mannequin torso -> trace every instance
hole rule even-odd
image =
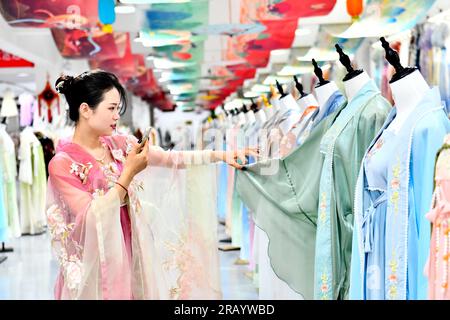
[[[395,103],[397,113],[394,119],[388,127],[396,132],[398,132],[409,115],[413,111],[415,106],[420,102],[425,94],[430,88],[420,72],[417,70],[412,73],[390,84],[390,86]]]
[[[251,125],[256,122],[255,114],[254,114],[253,110],[249,110],[245,115],[246,116],[246,120],[248,125]]]
[[[307,108],[311,106],[319,106],[319,104],[316,99],[312,94],[309,94],[304,97],[298,100],[297,103],[300,108],[301,112],[302,112]]]
[[[274,113],[274,108],[269,106],[270,107],[266,107],[264,110],[266,117],[267,120],[271,119],[275,112]]]
[[[244,126],[246,123],[246,118],[244,113],[242,112],[241,111],[238,115],[238,122],[239,126]]]
[[[371,80],[368,74],[364,71],[362,73],[355,77],[349,80],[345,81],[344,82],[345,90],[347,98],[347,99],[350,103],[351,101],[362,87],[366,84]]]
[[[266,122],[267,119],[266,114],[262,108],[255,113],[255,118],[257,123],[261,125]]]
[[[294,99],[292,95],[290,95],[290,94],[279,100],[280,110],[281,115],[289,110],[297,111],[298,113],[299,109],[298,106]]]
[[[334,93],[339,90],[335,82],[333,81],[319,87],[315,87],[315,91],[319,106],[322,110],[322,108],[326,103],[333,93]]]
[[[319,108],[319,113],[317,116],[318,118],[322,118],[322,116],[326,111],[324,107],[327,102],[332,95],[339,90],[335,82],[333,81],[330,82],[326,84],[315,88],[316,98],[317,96]]]

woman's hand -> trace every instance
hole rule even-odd
[[[260,157],[259,156],[259,152],[257,148],[245,148],[245,149],[233,151],[215,151],[219,153],[217,156],[218,159],[225,162],[231,166],[237,169],[242,169],[245,164],[247,163],[246,158],[246,156],[252,156],[256,158]],[[237,163],[239,159],[241,163]]]
[[[149,140],[147,140],[142,148],[138,143],[134,144],[131,151],[127,155],[123,171],[129,173],[133,177],[140,172],[145,169],[148,163],[149,145],[148,147]]]

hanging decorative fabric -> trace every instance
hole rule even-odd
[[[360,19],[354,22],[348,29],[341,33],[333,34],[335,37],[346,38],[362,38],[387,36],[399,33],[413,28],[418,22],[423,20],[430,9],[437,0],[424,0],[420,1],[410,0],[392,0],[388,1],[382,0],[367,0],[365,7]]]
[[[98,7],[99,19],[100,21],[103,25],[102,30],[107,33],[112,33],[112,24],[114,23],[115,19],[115,1],[113,0],[98,0]]]
[[[7,1],[0,1],[0,12],[8,23],[14,27],[58,28],[79,29],[85,29],[96,25],[98,21],[98,8],[97,1],[73,0],[60,0],[56,1],[40,0],[11,0]]]
[[[58,49],[64,58],[73,59],[91,59],[102,60],[123,57],[125,53],[127,37],[127,33],[120,33],[116,32],[112,33],[105,33],[98,28],[89,30],[73,29],[62,29],[52,28],[52,35]]]
[[[42,109],[44,105],[44,102],[47,108],[48,122],[51,123],[53,119],[52,114],[52,106],[54,102],[55,101],[56,101],[56,105],[58,112],[58,116],[60,113],[60,101],[58,93],[53,90],[49,82],[49,77],[47,74],[47,81],[45,87],[42,92],[38,95],[38,114],[41,118],[42,114]]]

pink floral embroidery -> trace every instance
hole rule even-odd
[[[75,176],[79,177],[82,183],[82,184],[86,184],[89,172],[93,166],[91,162],[88,162],[86,165],[82,164],[72,163],[70,169],[70,173],[75,175]]]
[[[393,300],[397,298],[398,291],[397,284],[397,276],[398,262],[395,258],[395,254],[393,253],[394,258],[390,260],[389,264],[390,272],[389,276],[388,277],[390,283],[389,286],[388,291],[389,299]]]
[[[65,269],[65,280],[68,288],[72,290],[77,288],[81,281],[82,277],[82,264],[80,260],[77,256],[73,255],[72,254],[67,262],[66,260]]]
[[[76,290],[81,282],[83,273],[82,270],[82,264],[78,254],[73,254],[69,257],[65,248],[70,234],[73,230],[75,225],[74,223],[66,224],[60,208],[55,204],[48,208],[47,213],[47,219],[49,228],[52,238],[52,242],[59,242],[63,245],[58,256],[59,263],[62,268],[64,277],[67,287],[71,290]],[[76,252],[80,252],[82,249],[75,241],[71,241]]]
[[[327,200],[327,196],[325,192],[323,193],[322,194],[321,201],[319,207],[320,207],[320,211],[319,216],[320,219],[323,223],[326,219],[326,213],[327,203],[326,205]]]
[[[367,155],[367,159],[369,159],[383,146],[384,142],[385,141],[381,138],[379,139],[378,139],[374,146],[370,149]]]
[[[391,183],[391,188],[394,189],[399,189],[400,183],[398,179],[393,179]]]
[[[57,205],[53,205],[48,208],[47,213],[47,218],[49,229],[53,239],[57,241],[63,241],[73,229],[73,224],[66,225],[63,215],[60,209]]]
[[[118,161],[123,162],[124,162],[125,158],[122,150],[120,149],[115,149],[111,151],[113,158]]]
[[[329,298],[329,294],[328,296],[329,291],[329,287],[328,282],[329,279],[327,273],[323,273],[321,276],[321,283],[322,281],[321,290],[322,295],[321,298],[323,300],[328,300]]]
[[[397,214],[399,210],[400,192],[399,194],[400,184],[400,160],[401,159],[397,158],[397,163],[393,168],[392,172],[393,178],[392,178],[390,183],[392,190],[392,194],[390,198],[390,202],[393,204],[394,210],[394,214]]]

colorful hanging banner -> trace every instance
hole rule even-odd
[[[435,0],[424,0],[420,1],[412,0],[368,0],[363,13],[360,19],[352,24],[346,31],[338,34],[334,34],[335,37],[344,38],[359,38],[387,36],[405,31],[414,27],[420,21],[424,19],[429,10],[435,2]]]
[[[0,50],[0,68],[7,68],[28,67],[34,67],[34,63],[12,54],[2,50]]]

